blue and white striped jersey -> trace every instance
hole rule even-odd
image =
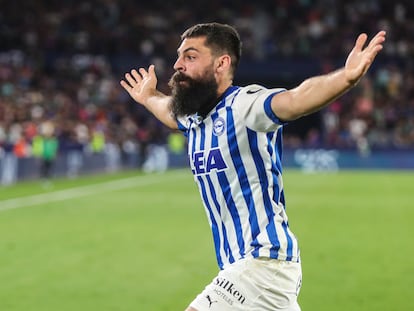
[[[249,257],[265,257],[289,261],[299,261],[299,250],[297,240],[289,228],[285,207],[281,162],[282,150],[282,123],[273,112],[270,105],[272,97],[285,89],[267,89],[257,84],[244,87],[231,86],[223,95],[214,109],[203,119],[195,115],[179,118],[178,123],[179,129],[184,132],[188,139],[188,151],[191,168],[207,213],[213,236],[217,261],[221,269],[242,258]]]

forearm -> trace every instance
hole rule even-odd
[[[170,105],[171,97],[159,92],[156,87],[157,85],[157,79],[154,65],[150,65],[147,72],[144,68],[139,68],[139,74],[138,70],[134,69],[129,73],[125,73],[125,80],[120,81],[121,86],[128,92],[132,99],[144,106],[148,110],[160,121],[167,126],[173,129],[177,129],[178,125],[170,110]]]
[[[346,79],[345,73],[345,69],[340,69],[328,74],[314,77],[304,81],[303,83],[293,90],[293,98],[292,105],[296,106],[301,115],[305,115],[319,110],[329,104],[337,98],[342,95],[354,85]]]
[[[281,96],[276,96],[272,102],[272,107],[277,116],[281,119],[286,121],[293,120],[317,111],[321,109],[349,90],[354,85],[346,79],[344,68],[328,74],[314,77],[308,79],[303,82],[297,87],[286,92],[280,94]]]
[[[152,113],[155,117],[168,127],[172,129],[177,129],[178,127],[177,123],[171,112],[170,107],[170,103],[171,97],[157,91],[157,93],[149,97],[143,105],[146,109]]]

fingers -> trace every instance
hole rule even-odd
[[[381,50],[383,46],[382,45],[382,44],[385,40],[386,32],[384,31],[379,31],[371,40],[368,45],[365,49],[369,51],[377,52]],[[363,33],[358,36],[358,37],[356,41],[354,49],[359,52],[363,50],[363,48],[366,43],[368,38],[367,34]]]
[[[149,70],[148,71],[150,76],[154,76],[156,75],[155,72],[155,67],[154,65],[150,65],[149,68]]]
[[[381,31],[376,34],[376,35],[371,41],[369,45],[369,47],[377,52],[383,48],[382,44],[385,40],[386,33],[385,31]]]
[[[137,83],[137,82],[134,76],[134,70],[132,70],[131,73],[127,73],[125,74],[125,78],[128,82],[131,87],[134,87]]]
[[[353,84],[358,81],[367,71],[377,55],[383,48],[383,42],[385,41],[386,31],[380,31],[371,39],[366,47],[363,47],[367,44],[368,36],[364,33],[360,34],[356,40],[354,47],[348,56],[346,61],[345,66],[348,71],[348,75],[349,79]]]
[[[372,40],[372,42],[374,42],[381,43],[385,41],[386,33],[385,31],[379,31]]]
[[[377,52],[383,48],[382,44],[385,40],[386,32],[384,31],[379,31],[371,40],[366,48],[368,50]],[[356,45],[362,49],[362,47],[365,43],[367,39],[367,38],[366,34],[362,34],[358,37]],[[358,44],[363,44],[361,45]]]
[[[121,79],[120,84],[128,93],[131,93],[132,89],[132,88],[126,81],[122,80]]]
[[[363,33],[359,35],[356,41],[355,46],[355,50],[360,51],[361,51],[366,42],[368,37],[367,36],[365,33]]]
[[[148,77],[148,72],[143,68],[139,68],[139,73],[141,74],[142,78],[146,79],[144,78]]]
[[[386,35],[385,31],[380,31],[373,37],[364,51],[363,51],[366,56],[367,64],[371,64],[378,53],[383,49],[383,45],[382,44],[385,40],[385,35]]]
[[[133,69],[131,72],[132,77],[135,79],[136,83],[140,83],[142,81],[142,77],[141,76],[137,71],[136,69]],[[143,68],[140,68],[140,72],[141,70]]]
[[[148,72],[143,68],[139,68],[138,71],[135,69],[131,70],[131,72],[125,74],[125,80],[121,80],[120,83],[121,85],[126,91],[131,92],[132,88],[133,88],[138,85],[142,82],[142,80],[147,78],[151,75],[155,75],[155,72],[154,65],[150,65]]]

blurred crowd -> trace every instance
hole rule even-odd
[[[285,140],[286,147],[358,148],[362,152],[375,148],[414,148],[414,34],[413,7],[406,2],[363,0],[354,1],[324,0],[268,0],[255,3],[231,0],[187,1],[167,1],[155,0],[146,2],[106,0],[28,0],[23,2],[11,1],[3,3],[0,15],[0,156],[11,152],[18,157],[32,156],[35,137],[46,137],[41,129],[51,128],[58,145],[57,153],[75,150],[98,152],[114,149],[121,155],[136,150],[140,151],[144,160],[148,145],[165,145],[171,133],[138,105],[134,104],[118,84],[126,69],[155,63],[161,90],[168,92],[166,83],[171,73],[180,34],[190,25],[201,22],[216,21],[232,24],[240,31],[244,47],[241,65],[277,60],[294,64],[296,59],[320,63],[320,74],[337,68],[339,61],[343,63],[358,33],[365,32],[372,35],[382,28],[388,32],[388,40],[374,67],[357,87],[320,113],[315,122],[307,123],[304,131],[288,130],[296,125],[288,125]]]

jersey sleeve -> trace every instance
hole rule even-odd
[[[279,119],[271,108],[271,102],[273,97],[282,92],[287,90],[283,88],[268,89],[259,85],[250,85],[243,88],[235,99],[233,104],[233,108],[244,122],[248,128],[256,131],[265,132],[274,131],[282,125],[286,123]]]
[[[188,124],[187,119],[186,117],[179,117],[175,119],[177,120],[176,121],[178,126],[178,130],[179,130],[185,135],[183,136],[187,136],[187,131],[188,129],[186,125]]]

